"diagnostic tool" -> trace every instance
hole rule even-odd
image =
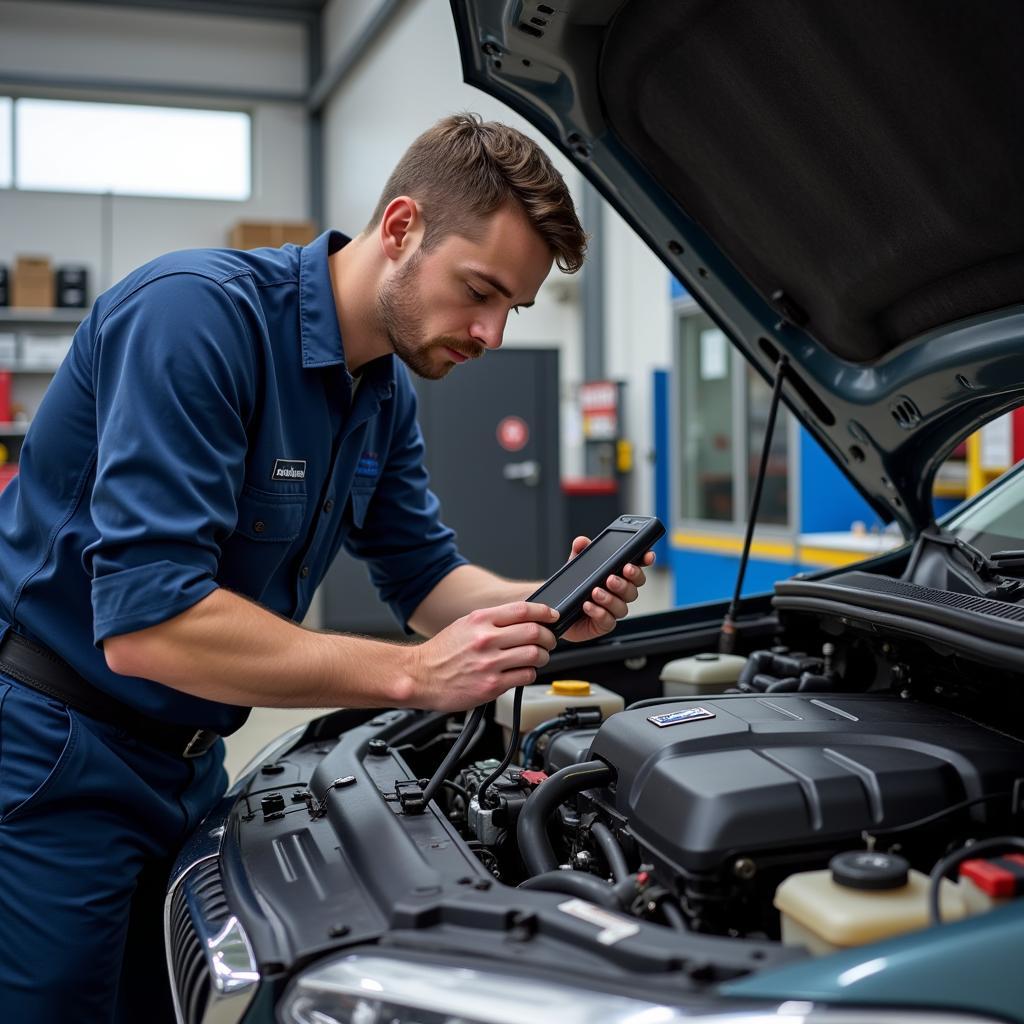
[[[550,629],[559,637],[581,616],[584,602],[590,599],[594,587],[605,587],[609,575],[620,575],[627,564],[632,563],[640,565],[645,554],[665,532],[663,524],[655,517],[624,515],[615,520],[575,557],[564,565],[527,599],[546,604],[559,612],[559,619]]]

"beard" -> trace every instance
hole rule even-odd
[[[377,312],[380,323],[394,352],[413,373],[422,378],[436,380],[445,377],[455,364],[442,349],[449,348],[471,359],[477,358],[483,354],[484,347],[478,343],[446,336],[428,338],[421,328],[424,318],[424,307],[419,288],[419,272],[423,251],[419,251],[393,277],[381,284],[377,296]]]

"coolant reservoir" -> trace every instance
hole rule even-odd
[[[555,718],[570,707],[600,707],[603,720],[624,708],[623,697],[599,685],[579,680],[558,680],[548,684],[536,684],[524,687],[521,717],[520,734],[522,738],[543,721]],[[505,692],[496,699],[495,722],[505,728],[507,737],[511,730],[514,689]]]
[[[805,946],[814,955],[824,955],[922,928],[929,924],[928,901],[929,877],[909,867],[905,859],[896,855],[853,850],[833,857],[829,869],[795,874],[786,879],[776,890],[774,904],[781,913],[783,944]],[[963,900],[957,885],[945,879],[941,882],[940,899],[942,918],[946,922],[966,916]]]
[[[683,696],[700,696],[723,692],[730,687],[736,685],[747,659],[740,656],[707,652],[665,663],[660,675],[664,695],[668,697]]]

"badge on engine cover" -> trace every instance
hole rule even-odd
[[[694,707],[678,711],[649,716],[647,720],[660,727],[665,727],[703,719],[707,719],[716,717],[714,712],[702,707]]]

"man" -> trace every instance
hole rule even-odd
[[[244,253],[208,249],[171,254],[141,268],[98,299],[39,409],[22,451],[20,476],[0,502],[0,1019],[39,1022],[162,1019],[168,1005],[159,940],[161,894],[173,854],[224,790],[221,737],[240,727],[250,707],[408,706],[444,710],[466,709],[533,680],[554,645],[552,610],[523,600],[537,584],[501,579],[461,559],[427,484],[413,395],[404,366],[430,379],[500,346],[508,315],[531,305],[554,260],[571,272],[582,264],[585,239],[563,181],[537,146],[510,128],[467,115],[446,118],[415,141],[390,178],[369,226],[353,241],[329,231],[307,247]],[[369,562],[375,584],[401,621],[428,639],[417,646],[309,631],[296,624],[341,545]],[[567,639],[582,640],[610,631],[645,579],[633,565],[595,592]]]

